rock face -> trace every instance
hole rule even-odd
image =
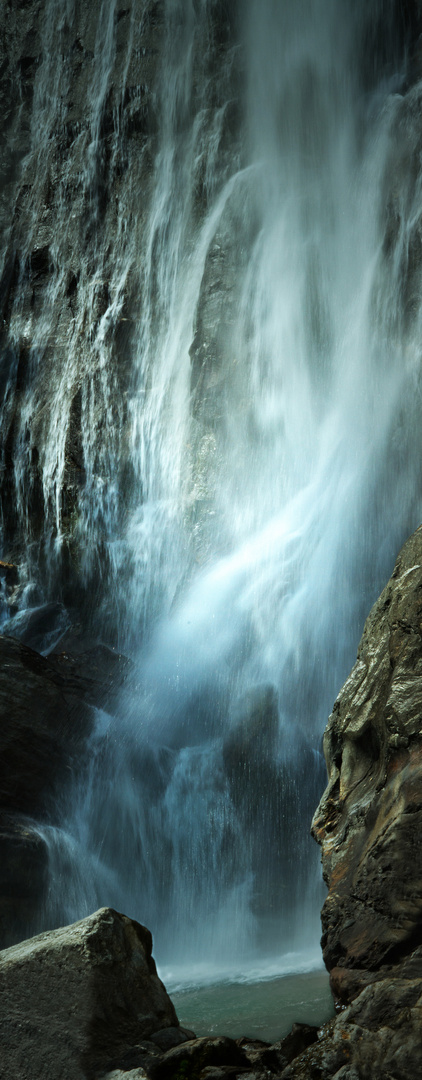
[[[1,1074],[11,1080],[44,1080],[48,1076],[55,1079],[78,1080],[105,1072],[108,1061],[164,1028],[178,1028],[178,1021],[172,1004],[158,976],[151,953],[152,939],[148,930],[124,916],[104,907],[88,918],[63,929],[50,932],[6,950],[0,956],[0,1018]]]
[[[368,617],[358,652],[358,659],[334,706],[323,741],[330,782],[313,819],[313,834],[322,847],[323,872],[329,890],[322,913],[324,959],[330,972],[332,989],[342,1010],[339,1018],[322,1030],[318,1045],[296,1059],[282,1074],[283,1078],[334,1077],[343,1080],[377,1080],[388,1076],[398,1080],[413,1080],[420,1072],[422,1060],[422,570],[422,528],[418,529],[401,550],[391,578]]]
[[[3,465],[0,480],[4,541],[8,555],[26,564],[45,594],[79,610],[88,622],[94,611],[110,624],[112,641],[118,620],[126,621],[125,606],[110,598],[102,605],[104,585],[114,580],[118,591],[134,573],[127,556],[117,572],[104,539],[120,535],[139,482],[130,452],[133,406],[137,394],[137,346],[148,301],[148,267],[149,249],[161,248],[160,234],[150,241],[148,223],[154,197],[155,167],[162,145],[162,112],[168,85],[177,77],[178,57],[196,53],[183,78],[190,79],[190,110],[202,117],[192,161],[183,142],[180,183],[193,231],[206,214],[209,186],[221,185],[238,164],[240,75],[232,40],[237,5],[214,0],[198,14],[199,42],[190,39],[194,16],[190,4],[173,9],[162,0],[133,0],[126,4],[111,3],[102,19],[100,4],[82,0],[59,15],[52,0],[29,0],[0,8],[0,133],[2,140],[0,212],[0,386],[0,449]],[[215,454],[215,389],[224,383],[222,349],[235,299],[236,274],[240,273],[230,221],[224,220],[206,262],[200,300],[205,308],[191,335],[194,410],[208,414],[192,421],[190,502],[193,522],[201,532],[213,486],[210,475]],[[202,101],[203,68],[214,90]],[[211,136],[210,168],[203,150]],[[157,311],[149,329],[155,341]],[[202,553],[207,538],[195,538]]]
[[[355,996],[357,987],[374,978],[374,974],[394,967],[396,977],[402,969],[410,974],[414,963],[422,964],[422,653],[422,527],[406,543],[397,560],[393,575],[369,616],[359,648],[357,661],[336,702],[323,739],[330,782],[314,817],[313,832],[322,847],[323,868],[329,891],[322,914],[324,959],[332,975],[333,988],[344,1002]]]
[[[2,810],[0,812],[0,946],[4,948],[33,932],[41,909],[48,885],[48,853],[45,841],[40,832],[31,820],[10,810]]]

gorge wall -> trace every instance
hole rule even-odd
[[[211,956],[216,944],[237,964],[247,954],[303,946],[318,939],[319,868],[306,831],[325,779],[319,739],[333,698],[350,668],[367,610],[389,575],[397,549],[421,520],[420,357],[420,12],[418,3],[302,0],[295,5],[221,0],[104,0],[92,5],[80,0],[11,0],[1,6],[1,382],[2,630],[22,646],[2,646],[16,680],[34,664],[24,647],[43,652],[48,699],[63,713],[63,737],[54,737],[55,755],[69,776],[63,790],[48,779],[49,797],[14,805],[6,786],[2,799],[7,865],[13,867],[17,827],[22,851],[37,851],[37,890],[44,899],[32,921],[22,897],[22,926],[30,933],[81,917],[106,903],[153,927],[160,951],[170,955],[176,938]],[[113,699],[92,689],[93,676],[110,684],[126,668]],[[77,732],[68,742],[68,710],[77,700]],[[127,668],[116,649],[131,655]]]

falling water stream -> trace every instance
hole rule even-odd
[[[151,87],[134,79],[151,4],[130,1],[121,20],[115,0],[103,0],[92,42],[84,124],[77,125],[56,179],[56,228],[50,244],[53,263],[49,287],[37,311],[16,301],[11,322],[12,338],[31,337],[31,378],[24,389],[13,457],[20,520],[29,518],[25,476],[32,444],[37,439],[44,505],[43,559],[53,567],[69,528],[60,494],[66,467],[66,431],[78,388],[84,471],[72,528],[83,541],[80,573],[88,584],[100,564],[108,584],[97,615],[99,637],[112,610],[121,646],[134,658],[135,674],[114,718],[99,712],[86,759],[48,825],[40,826],[50,848],[50,887],[44,926],[72,920],[108,903],[151,926],[160,963],[169,972],[241,976],[250,969],[288,971],[319,962],[320,857],[308,834],[310,818],[325,783],[320,739],[333,701],[354,659],[365,616],[389,573],[400,542],[420,522],[420,310],[409,268],[409,239],[420,212],[417,186],[390,184],[404,100],[405,50],[395,42],[397,6],[392,0],[245,0],[229,18],[210,0],[165,0],[160,27],[160,56],[153,93],[154,157],[146,140],[129,140],[123,102],[151,100]],[[66,50],[79,16],[76,2],[51,0],[45,19],[44,56],[35,80],[32,145],[22,168],[41,185],[52,166],[51,132],[57,129],[71,84]],[[57,350],[48,407],[34,423],[46,350]],[[56,311],[72,289],[72,319],[62,327]],[[84,256],[68,285],[75,236]],[[27,228],[27,252],[40,210],[35,200]],[[107,155],[100,140],[108,103]]]

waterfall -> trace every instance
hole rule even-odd
[[[150,925],[165,963],[189,958],[231,968],[261,954],[318,948],[320,892],[318,856],[308,836],[310,819],[325,780],[320,738],[333,700],[354,659],[365,616],[390,571],[399,544],[420,521],[420,274],[416,248],[421,205],[418,179],[406,165],[416,152],[418,87],[407,89],[405,36],[398,34],[397,3],[362,0],[250,0],[240,5],[208,0],[129,0],[125,11],[113,0],[103,0],[94,19],[74,0],[46,0],[28,143],[21,167],[18,224],[10,227],[5,251],[18,250],[16,294],[9,322],[9,361],[1,418],[4,469],[13,458],[11,489],[5,496],[5,544],[12,525],[25,542],[28,582],[82,610],[98,636],[117,641],[135,660],[135,675],[115,718],[101,715],[71,793],[40,828],[50,851],[50,890],[42,926],[79,917],[100,904],[110,904]]]

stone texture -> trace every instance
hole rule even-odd
[[[111,909],[103,908],[90,917],[70,926],[44,934],[6,950],[0,956],[0,1015],[1,1075],[10,1080],[44,1080],[48,1076],[55,1080],[84,1080],[107,1072],[107,1063],[142,1039],[166,1027],[177,1027],[178,1023],[174,1008],[158,976],[151,953],[152,939],[146,928]]]
[[[323,874],[329,889],[322,913],[323,952],[340,1015],[318,1032],[318,1042],[296,1058],[280,1073],[283,1080],[309,1078],[345,1080],[412,1080],[420,1074],[422,1063],[422,527],[403,545],[391,578],[366,621],[356,663],[336,701],[323,738],[329,781],[313,820],[313,834],[322,847]]]
[[[154,1074],[157,1080],[166,1080],[182,1074],[187,1080],[197,1077],[206,1067],[236,1067],[240,1071],[249,1065],[248,1060],[242,1048],[238,1046],[234,1040],[224,1036],[216,1037],[203,1037],[189,1041],[166,1052],[163,1056]]]
[[[26,814],[33,815],[45,809],[58,786],[65,778],[66,772],[74,757],[79,754],[86,738],[92,728],[92,712],[75,692],[75,685],[70,685],[53,669],[45,658],[16,640],[0,636],[0,807]]]
[[[280,1075],[283,1080],[331,1080],[415,1080],[420,1074],[422,1058],[422,988],[420,980],[404,980],[391,976],[366,988],[342,1014],[319,1032],[318,1043],[295,1059]]]
[[[421,778],[422,750],[422,527],[407,541],[397,560],[392,577],[368,617],[358,652],[358,659],[333,708],[324,737],[324,748],[330,781],[314,817],[313,833],[322,846],[323,871],[329,890],[322,914],[324,959],[345,1001],[356,992],[356,972],[362,972],[363,981],[382,967],[408,963],[422,941],[422,789]],[[347,975],[339,972],[352,970],[349,993]]]
[[[195,1033],[179,1027],[177,1028],[164,1028],[163,1030],[155,1032],[152,1037],[152,1041],[161,1051],[165,1052],[172,1048],[185,1042],[195,1037]]]
[[[0,947],[4,948],[33,933],[38,911],[41,907],[47,886],[48,864],[48,854],[45,842],[32,822],[24,816],[0,811]]]

